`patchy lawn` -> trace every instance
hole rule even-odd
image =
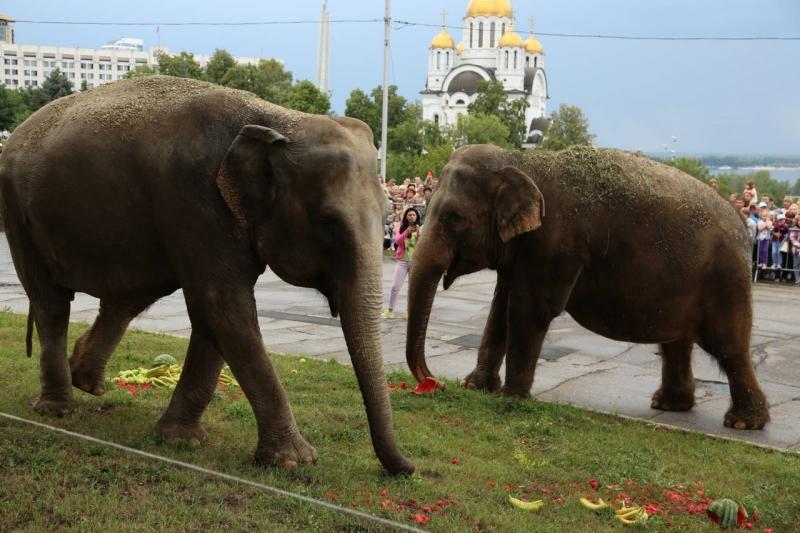
[[[255,421],[248,403],[234,387],[221,388],[203,418],[210,438],[198,450],[160,443],[150,430],[169,401],[170,392],[160,389],[137,390],[135,397],[128,389],[113,386],[99,399],[76,390],[77,412],[60,420],[37,416],[29,406],[38,394],[38,360],[24,358],[25,316],[0,313],[0,372],[5,376],[0,397],[1,411],[216,470],[411,525],[437,531],[612,531],[625,527],[608,514],[591,512],[578,504],[579,496],[647,505],[653,513],[644,530],[717,530],[705,516],[705,508],[712,499],[727,496],[745,504],[755,530],[793,531],[800,522],[800,456],[786,454],[537,401],[515,401],[460,389],[451,382],[444,393],[417,396],[402,388],[391,392],[399,444],[418,467],[415,476],[394,479],[385,475],[373,453],[360,394],[351,369],[332,362],[275,355],[272,360],[288,392],[300,429],[321,455],[318,463],[289,470],[262,469],[249,461],[256,442]],[[0,530],[256,530],[380,530],[378,526],[329,510],[166,465],[0,418]],[[188,340],[134,331],[127,334],[109,363],[109,377],[120,370],[149,365],[156,355],[169,352],[182,361]],[[526,512],[510,505],[508,495],[527,500],[543,499],[546,505],[537,512]],[[88,326],[74,323],[70,329],[71,344]],[[412,382],[408,374],[391,374],[390,383]]]

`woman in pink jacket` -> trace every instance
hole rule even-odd
[[[396,248],[395,259],[397,263],[395,270],[393,285],[391,289],[388,307],[381,315],[382,318],[393,318],[394,314],[393,310],[400,290],[411,269],[412,260],[415,248],[421,232],[420,215],[416,208],[410,207],[405,210],[400,227],[395,236],[395,242]]]

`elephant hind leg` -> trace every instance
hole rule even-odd
[[[694,406],[695,399],[694,395],[695,387],[691,365],[691,355],[694,341],[690,338],[684,338],[671,342],[661,344],[662,370],[662,378],[661,387],[652,395],[651,408],[667,411],[688,411]]]
[[[749,300],[737,301],[726,309],[710,310],[710,316],[698,339],[698,344],[715,358],[727,376],[731,395],[732,403],[724,418],[725,426],[740,429],[762,429],[769,419],[768,402],[759,385],[750,355],[750,339],[752,319],[752,313]]]
[[[105,393],[105,384],[104,373],[107,362],[124,334],[131,320],[156,301],[159,297],[148,296],[123,300],[113,300],[101,299],[100,304],[99,314],[92,326],[75,343],[72,355],[69,360],[71,375],[72,385],[81,390],[94,395],[99,396]]]

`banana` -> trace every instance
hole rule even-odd
[[[619,515],[616,515],[616,518],[625,525],[632,526],[637,524],[637,520],[630,520],[623,517]]]
[[[631,507],[633,508],[628,508],[623,512],[617,512],[616,515],[628,519],[633,519],[641,510],[641,508],[637,507]]]
[[[603,509],[609,506],[602,498],[599,498],[597,503],[592,502],[585,497],[581,497],[579,501],[585,508],[595,511]]]
[[[509,500],[512,505],[520,509],[530,511],[536,511],[544,506],[543,500],[539,500],[531,502],[526,502],[513,497],[509,495]]]

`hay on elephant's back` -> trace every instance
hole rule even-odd
[[[564,150],[556,151],[541,150],[525,152],[518,155],[520,168],[537,180],[543,180],[557,184],[561,190],[570,191],[581,207],[581,211],[590,215],[611,209],[616,212],[615,206],[623,206],[633,214],[639,209],[651,207],[653,216],[664,214],[669,210],[680,211],[690,223],[674,231],[684,231],[688,240],[691,232],[716,226],[724,233],[725,237],[741,243],[743,249],[747,248],[748,238],[747,231],[734,211],[721,196],[699,180],[673,167],[638,154],[610,149],[598,149],[582,146],[575,146]]]
[[[103,85],[95,89],[56,100],[44,108],[44,119],[33,122],[32,129],[26,136],[26,143],[37,147],[46,135],[62,126],[74,123],[82,124],[96,133],[112,130],[128,131],[144,124],[157,124],[163,122],[169,115],[190,105],[199,98],[207,97],[220,107],[226,116],[244,124],[262,117],[268,117],[270,126],[291,138],[303,113],[285,109],[262,99],[251,93],[192,79],[166,76],[152,76],[131,79]]]

